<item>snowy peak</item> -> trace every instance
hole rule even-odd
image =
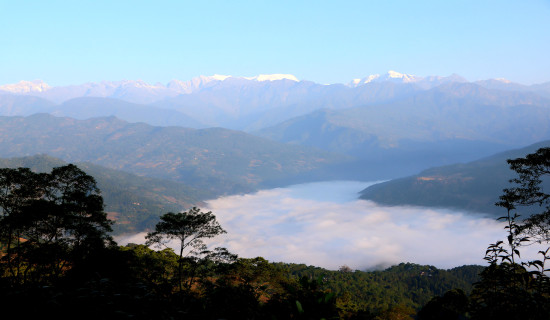
[[[393,81],[405,83],[417,82],[422,80],[424,78],[413,75],[407,74],[403,74],[395,71],[390,70],[388,73],[375,80],[380,81]]]
[[[414,75],[409,74],[405,74],[390,70],[386,74],[382,75],[376,74],[367,76],[367,77],[359,79],[353,79],[347,86],[353,87],[357,87],[368,83],[377,82],[409,83],[413,83],[425,89],[433,87],[439,85],[443,83],[452,82],[467,82],[467,80],[455,74],[447,77],[435,76],[422,77]]]
[[[267,81],[290,80],[298,82],[299,81],[294,75],[288,74],[262,74],[251,77],[236,77],[228,75],[223,75],[215,74],[211,76],[202,76],[196,77],[188,81],[173,80],[168,83],[166,87],[171,90],[173,90],[183,94],[188,94],[196,91],[208,86],[231,79],[263,82]]]
[[[299,81],[294,75],[290,74],[260,74],[260,75],[252,77],[243,77],[248,80],[252,80],[261,82],[266,81],[267,81],[290,80],[298,82]]]
[[[170,89],[182,94],[188,94],[193,92],[201,88],[210,83],[224,81],[232,76],[215,74],[212,76],[203,76],[203,75],[193,78],[188,81],[184,81],[175,79],[171,81],[167,84],[166,88]]]
[[[15,84],[0,85],[0,91],[4,91],[12,93],[20,94],[31,93],[43,92],[49,90],[51,87],[46,83],[41,80],[36,80],[32,81],[21,81]]]
[[[504,78],[495,78],[494,80],[499,82],[508,84],[513,83],[509,80]]]
[[[350,82],[349,86],[354,87],[360,86],[360,85],[372,82],[380,77],[379,73],[374,75],[369,75],[368,77],[362,78],[354,79]]]
[[[417,82],[422,80],[424,78],[408,74],[404,74],[391,70],[386,73],[386,74],[382,75],[376,74],[367,76],[367,77],[359,79],[353,79],[348,85],[352,87],[356,87],[367,83],[376,82],[391,82],[406,83]]]

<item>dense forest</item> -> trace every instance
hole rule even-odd
[[[103,199],[94,178],[72,164],[54,168],[50,173],[37,173],[27,168],[0,168],[0,305],[24,318],[49,316],[57,318],[218,319],[545,319],[550,313],[550,282],[547,275],[549,250],[541,251],[541,260],[523,261],[519,250],[532,242],[548,242],[550,197],[540,186],[550,173],[550,148],[541,148],[535,153],[507,162],[517,175],[510,188],[505,189],[498,204],[507,214],[501,218],[507,223],[503,235],[504,241],[489,244],[485,259],[489,266],[464,266],[442,271],[434,267],[404,263],[379,271],[352,270],[343,264],[337,272],[312,266],[271,262],[261,258],[240,258],[223,248],[208,248],[203,241],[226,232],[212,213],[193,208],[183,212],[164,214],[147,235],[147,245],[130,244],[126,246],[118,246],[110,236],[113,223],[104,211]],[[539,213],[526,217],[519,217],[523,207],[539,207]],[[179,251],[166,247],[168,240],[177,243]]]

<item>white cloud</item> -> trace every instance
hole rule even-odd
[[[411,207],[383,207],[369,201],[357,200],[357,192],[370,184],[357,182],[322,182],[261,191],[254,194],[231,196],[208,201],[204,210],[211,210],[228,233],[217,238],[211,245],[222,245],[242,257],[252,257],[261,256],[271,261],[302,263],[333,269],[345,264],[356,269],[366,269],[381,265],[389,265],[401,262],[409,262],[434,265],[441,268],[450,268],[466,264],[484,264],[483,256],[488,245],[506,237],[503,225],[494,220],[449,210]],[[140,243],[139,237],[135,237],[132,242]]]

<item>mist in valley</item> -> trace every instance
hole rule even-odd
[[[402,262],[434,265],[439,268],[450,268],[467,264],[485,264],[483,258],[488,245],[505,237],[504,225],[496,220],[481,213],[469,213],[443,209],[403,206],[381,206],[371,201],[357,200],[358,191],[376,182],[338,181],[326,181],[265,190],[250,194],[229,196],[207,201],[206,210],[211,210],[228,233],[209,242],[210,247],[223,246],[242,257],[263,257],[271,261],[301,263],[337,270],[343,264],[359,270],[384,268]],[[144,233],[118,239],[119,243],[144,243]]]

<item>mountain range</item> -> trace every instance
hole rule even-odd
[[[229,82],[247,85],[255,83],[261,83],[268,85],[280,81],[302,82],[315,83],[310,81],[301,81],[295,76],[291,74],[263,74],[251,77],[243,77],[216,74],[212,76],[199,76],[187,81],[174,79],[165,85],[160,83],[150,84],[140,80],[130,80],[91,82],[79,85],[57,86],[51,86],[41,80],[28,81],[24,80],[17,83],[0,85],[0,92],[6,94],[30,95],[44,98],[55,103],[60,103],[78,97],[103,97],[119,99],[130,102],[146,104],[183,94],[189,94],[211,88],[225,82]],[[469,81],[459,75],[455,74],[448,76],[431,76],[423,77],[409,74],[405,74],[390,70],[385,75],[375,74],[351,80],[346,86],[353,88],[370,83],[388,83],[412,84],[422,89],[430,89],[445,83],[454,82],[464,83]],[[528,86],[517,83],[501,78],[496,79],[480,80],[472,83],[491,89],[518,91],[529,91],[548,96],[550,88],[550,83],[537,84]]]
[[[62,87],[51,87],[40,81],[0,86],[0,116],[29,116],[38,113],[83,120],[113,116],[139,127],[154,126],[165,132],[195,132],[191,129],[207,130],[198,132],[214,132],[213,126],[247,132],[262,138],[297,147],[317,148],[333,155],[337,153],[349,160],[332,162],[333,166],[300,171],[301,177],[295,180],[316,180],[328,177],[336,179],[367,179],[394,178],[412,174],[429,167],[475,160],[493,153],[519,147],[550,138],[550,83],[527,86],[500,79],[470,82],[457,75],[421,77],[391,71],[384,75],[373,75],[351,81],[348,85],[340,84],[323,85],[309,81],[299,81],[295,76],[284,74],[237,77],[217,75],[207,77],[203,76],[187,81],[174,80],[166,85],[151,85],[141,81],[104,82]],[[247,190],[247,181],[234,185],[236,190]],[[252,137],[241,132],[233,131],[231,135],[235,138],[240,135]],[[259,179],[272,186],[274,174],[268,179]],[[65,158],[59,152],[52,154],[69,161],[74,157]],[[247,156],[257,158],[253,147]],[[31,155],[11,152],[10,156]],[[80,161],[97,161],[91,157]],[[131,171],[148,175],[145,171]],[[60,136],[67,135],[58,130]],[[233,175],[225,172],[221,176]]]
[[[24,116],[40,112],[83,119],[87,117],[116,116],[129,122],[143,122],[153,125],[175,125],[195,128],[220,127],[250,132],[260,130],[321,109],[337,110],[372,105],[377,105],[407,99],[440,86],[450,86],[467,84],[488,90],[493,97],[505,92],[508,97],[512,92],[517,96],[526,96],[525,100],[531,103],[548,105],[550,97],[550,83],[528,86],[518,84],[502,79],[493,79],[471,83],[456,74],[446,77],[436,76],[422,77],[390,71],[384,75],[373,75],[353,80],[348,84],[335,84],[327,85],[306,81],[299,81],[295,76],[287,74],[261,75],[253,77],[238,77],[217,75],[196,77],[188,81],[172,80],[167,85],[157,84],[152,85],[140,80],[108,81],[78,85],[52,87],[40,80],[24,81],[14,84],[0,85],[0,115],[10,116],[19,115]],[[547,100],[532,102],[534,95]]]
[[[502,91],[484,88],[476,84],[452,82],[443,84],[428,90],[423,90],[409,96],[385,102],[342,109],[322,109],[285,121],[274,126],[253,132],[257,135],[281,142],[315,147],[333,152],[343,153],[364,160],[366,166],[391,166],[393,171],[399,175],[407,175],[432,166],[469,161],[501,151],[526,145],[550,138],[550,100],[531,92]]]

